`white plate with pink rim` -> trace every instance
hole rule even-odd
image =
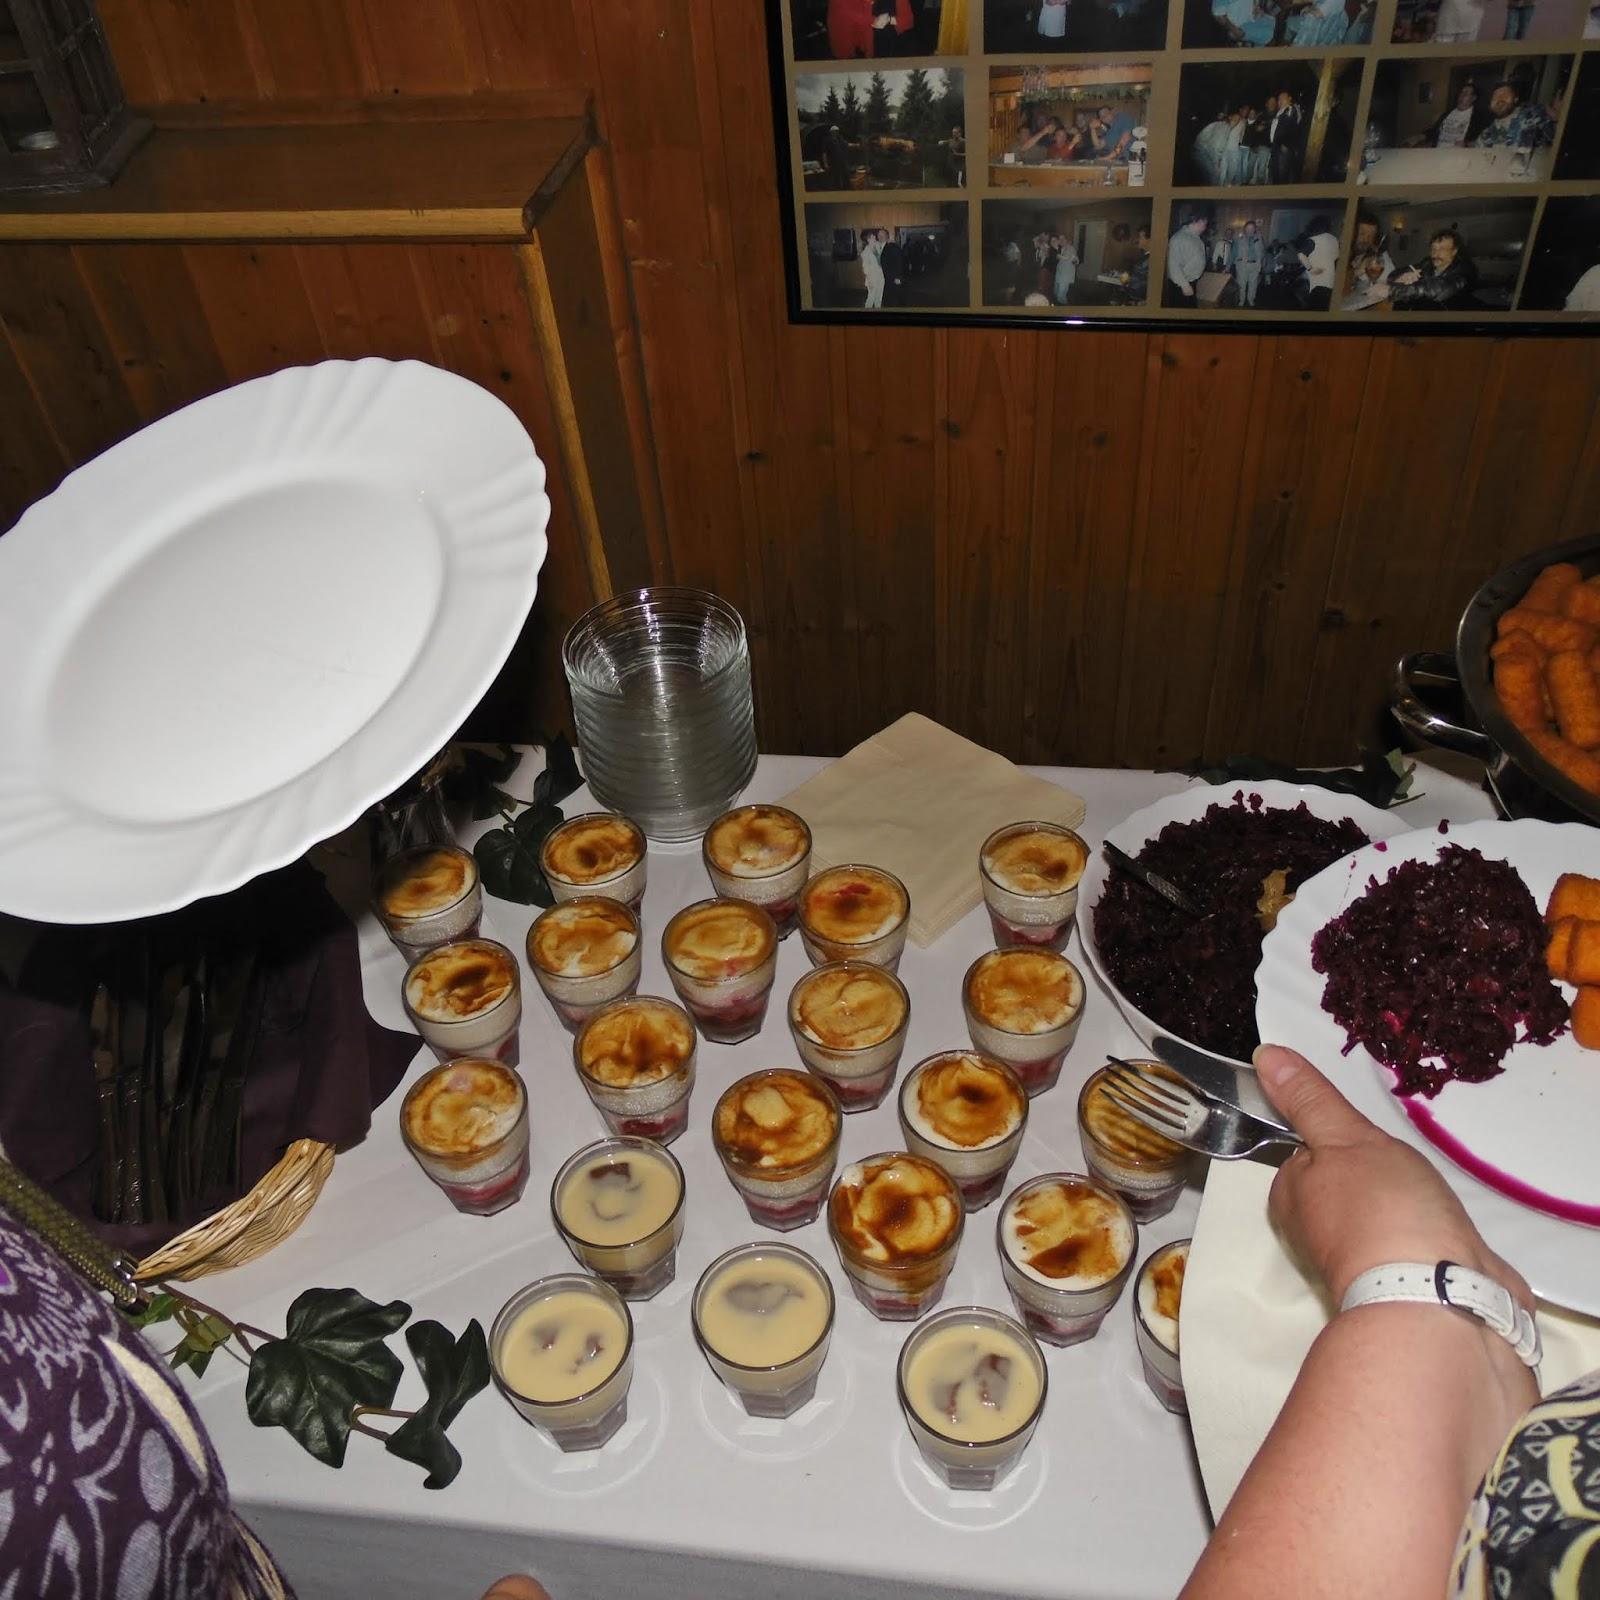
[[[74,471],[0,542],[0,911],[51,922],[107,922],[158,913],[237,886],[338,831],[422,766],[455,732],[511,652],[536,593],[550,511],[543,466],[517,416],[488,390],[425,363],[369,359],[289,369],[227,389],[163,418]]]
[[[1483,1082],[1449,1081],[1434,1098],[1395,1096],[1394,1074],[1359,1043],[1348,1050],[1345,1029],[1321,1006],[1325,979],[1312,966],[1312,941],[1319,931],[1403,861],[1434,859],[1445,845],[1460,845],[1515,867],[1541,913],[1559,874],[1567,870],[1600,877],[1600,833],[1588,826],[1519,819],[1415,830],[1359,851],[1309,881],[1266,939],[1258,975],[1258,1026],[1263,1037],[1292,1045],[1313,1060],[1366,1116],[1434,1159],[1490,1245],[1522,1272],[1541,1299],[1582,1312],[1600,1315],[1600,1162],[1596,1158],[1595,1130],[1600,1127],[1600,1054],[1583,1050],[1567,1031],[1547,1046],[1517,1042],[1504,1059],[1502,1074]]]
[[[1370,839],[1385,838],[1404,831],[1407,824],[1395,813],[1380,810],[1355,796],[1314,785],[1296,785],[1276,779],[1256,782],[1214,785],[1199,783],[1134,812],[1104,836],[1132,857],[1169,824],[1198,821],[1214,805],[1230,805],[1236,796],[1259,797],[1265,806],[1290,810],[1303,803],[1314,817],[1330,820],[1352,819]],[[1133,1030],[1148,1048],[1156,1034],[1175,1036],[1216,1060],[1247,1069],[1250,1063],[1219,1054],[1149,1016],[1123,993],[1109,972],[1094,932],[1094,911],[1106,889],[1112,870],[1101,851],[1093,851],[1080,883],[1077,916],[1079,938],[1088,961],[1105,989],[1113,996]]]

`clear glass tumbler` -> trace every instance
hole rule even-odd
[[[601,804],[631,816],[652,840],[679,841],[699,837],[749,783],[757,759],[748,644],[744,624],[736,609],[714,594],[689,588],[649,587],[611,598],[586,612],[565,636],[563,657],[587,783]]]

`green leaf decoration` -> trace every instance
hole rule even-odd
[[[425,1489],[441,1489],[453,1481],[461,1468],[461,1456],[445,1432],[467,1402],[489,1385],[491,1374],[485,1335],[480,1323],[474,1318],[458,1340],[440,1323],[426,1319],[406,1329],[406,1340],[427,1389],[427,1401],[387,1438],[387,1451],[426,1469]]]
[[[351,1289],[309,1289],[297,1297],[288,1311],[286,1337],[258,1346],[251,1359],[246,1395],[248,1415],[257,1426],[282,1426],[315,1458],[335,1468],[343,1464],[354,1406],[390,1407],[403,1369],[400,1360],[383,1341],[409,1319],[412,1308],[399,1300],[381,1306]]]
[[[510,828],[498,828],[485,833],[476,842],[473,849],[484,887],[492,896],[522,905],[547,904],[549,891],[540,866],[537,848],[530,849],[521,844]]]
[[[133,1327],[142,1328],[172,1319],[177,1309],[177,1302],[171,1294],[163,1292],[155,1295],[142,1308],[125,1310],[125,1315]]]
[[[488,750],[457,745],[452,747],[450,765],[441,783],[447,805],[467,809],[474,821],[505,813],[519,803],[501,788],[518,765],[518,752],[510,745],[500,744]]]
[[[563,733],[542,741],[545,751],[545,766],[535,782],[532,803],[536,806],[544,804],[557,805],[581,786],[582,779],[577,766],[574,750]]]
[[[214,1354],[233,1337],[234,1329],[226,1320],[215,1314],[205,1314],[193,1307],[179,1302],[175,1311],[176,1320],[184,1331],[184,1339],[168,1353],[169,1364],[176,1370],[188,1366],[197,1376],[203,1376]]]

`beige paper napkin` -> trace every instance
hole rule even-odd
[[[1273,1170],[1257,1162],[1211,1163],[1184,1284],[1181,1324],[1183,1376],[1198,1458],[1212,1514],[1219,1518],[1286,1398],[1305,1353],[1327,1320],[1329,1309],[1278,1240],[1267,1219],[1266,1206]],[[1541,1388],[1548,1393],[1600,1367],[1600,1323],[1573,1313],[1541,1308],[1537,1318],[1543,1342]]]
[[[985,838],[1001,825],[1018,820],[1044,820],[1076,828],[1086,815],[1083,799],[1065,788],[1022,772],[1008,760],[913,712],[868,739],[787,796],[783,802],[806,820],[813,833],[813,865],[816,870],[849,862],[881,866],[905,882],[911,897],[910,938],[921,948],[931,944],[981,899],[977,854]]]

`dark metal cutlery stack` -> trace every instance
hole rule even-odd
[[[110,1224],[162,1223],[187,1217],[210,1198],[230,1198],[240,1185],[240,1139],[245,1077],[260,1016],[256,947],[221,944],[192,935],[174,940],[175,928],[138,925],[119,931],[104,946],[91,981],[89,1021],[99,1111],[93,1192],[94,1215]]]

